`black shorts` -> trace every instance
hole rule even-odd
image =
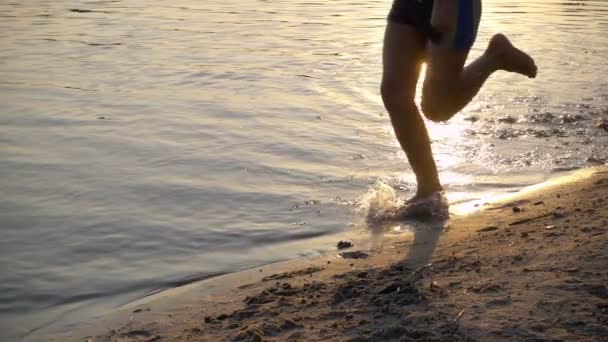
[[[434,0],[394,0],[391,10],[388,16],[388,21],[412,26],[427,37],[431,41],[435,44],[454,49],[470,49],[474,42],[477,34],[481,13],[481,0],[451,0],[457,2],[457,21],[453,32],[439,32],[432,28],[431,22]]]

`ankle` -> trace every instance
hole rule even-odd
[[[414,197],[412,198],[416,199],[420,199],[428,197],[434,194],[435,193],[444,191],[441,185],[437,185],[432,187],[418,188],[418,189]]]
[[[496,66],[496,70],[506,70],[508,64],[509,54],[514,47],[509,40],[504,34],[498,33],[492,37],[484,54],[488,58],[492,60],[492,64]]]

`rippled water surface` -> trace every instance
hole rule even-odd
[[[382,36],[390,1],[222,1],[218,0],[46,1],[0,2],[0,219],[2,234],[0,241],[0,336],[21,336],[61,319],[67,313],[110,302],[116,305],[158,289],[179,285],[187,278],[232,271],[330,248],[328,243],[311,243],[316,238],[350,229],[359,218],[353,203],[377,180],[386,181],[407,197],[414,187],[413,176],[395,140],[379,96]],[[540,72],[536,81],[505,73],[496,73],[477,98],[448,124],[429,124],[441,176],[452,202],[473,199],[483,194],[508,191],[543,180],[555,172],[607,162],[608,133],[595,127],[602,117],[608,117],[608,1],[506,1],[486,0],[480,31],[471,59],[479,55],[493,33],[505,32],[518,46],[535,56]]]

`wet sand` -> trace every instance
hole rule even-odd
[[[522,192],[505,200],[479,204],[478,211],[468,215],[456,216],[443,223],[429,223],[419,229],[412,240],[399,237],[385,238],[382,253],[359,249],[357,245],[317,259],[301,259],[208,280],[183,291],[133,304],[107,320],[100,320],[86,329],[76,328],[66,334],[46,337],[56,340],[127,341],[395,341],[432,340],[442,341],[559,340],[604,340],[608,332],[608,166],[585,170],[563,182],[558,182]]]

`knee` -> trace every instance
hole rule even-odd
[[[426,118],[432,121],[437,122],[443,122],[449,120],[453,114],[451,110],[451,107],[448,102],[448,97],[437,93],[432,93],[427,91],[423,93],[421,103],[421,107],[422,111]]]
[[[390,114],[402,111],[406,107],[408,108],[412,105],[414,105],[414,97],[413,95],[415,91],[410,89],[401,82],[388,80],[383,80],[381,84],[381,89],[380,89],[383,102],[385,107]]]
[[[384,79],[381,84],[381,96],[384,104],[387,110],[390,111],[399,97],[398,92],[399,94],[398,85],[393,82],[388,81]]]
[[[423,100],[421,105],[422,111],[426,118],[432,121],[437,122],[442,122],[447,121],[451,117],[451,113],[448,112],[445,107],[441,105],[438,101],[427,100]]]

